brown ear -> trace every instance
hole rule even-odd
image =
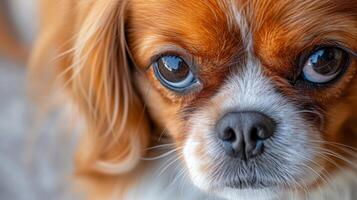
[[[92,7],[86,16],[81,16],[85,19],[80,27],[76,41],[74,45],[72,84],[72,91],[75,96],[76,102],[87,121],[86,125],[88,134],[85,143],[80,152],[78,161],[80,166],[86,168],[94,164],[94,169],[102,172],[118,174],[127,172],[136,166],[147,143],[148,128],[144,108],[140,100],[136,94],[132,85],[130,69],[126,48],[125,33],[125,23],[126,1],[94,1]]]
[[[64,44],[56,44],[55,49],[61,51],[57,53],[62,56],[62,62],[58,62],[60,74],[67,77],[65,81],[75,105],[78,109],[80,114],[85,120],[85,133],[81,139],[77,159],[77,166],[80,171],[97,171],[105,173],[117,174],[126,173],[136,166],[147,144],[148,136],[148,125],[143,106],[132,85],[130,68],[126,49],[125,32],[125,19],[126,1],[111,0],[101,1],[92,0],[84,5],[74,5],[69,9],[74,11],[69,16],[74,17],[67,22],[67,27],[71,21],[76,31],[66,30],[68,44],[74,39],[69,51],[61,49]],[[55,33],[47,42],[47,45],[57,43],[56,39],[61,36],[61,30],[67,29],[62,25],[62,29],[58,26],[56,34],[55,27],[50,30]]]

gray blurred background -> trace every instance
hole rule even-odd
[[[27,95],[26,84],[26,53],[22,52],[20,56],[12,56],[16,53],[0,52],[0,200],[27,200],[70,199],[66,194],[70,187],[68,181],[70,177],[73,143],[68,137],[58,134],[60,125],[58,122],[58,116],[57,112],[52,112],[50,117],[45,121],[41,121],[36,110],[35,104],[30,101]],[[21,42],[22,48],[27,50],[31,48],[37,31],[38,22],[36,15],[36,7],[35,0],[0,0],[0,16],[3,20],[5,15],[12,27],[11,34],[17,33],[16,37]],[[6,46],[3,40],[0,45]]]

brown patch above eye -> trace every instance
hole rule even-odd
[[[356,36],[357,31],[356,14],[357,4],[353,1],[348,0],[336,1],[308,1],[304,2],[289,0],[266,1],[263,5],[255,0],[249,2],[247,7],[254,11],[248,18],[253,32],[255,53],[265,65],[270,70],[276,74],[287,77],[293,72],[294,62],[302,52],[308,51],[320,45],[325,45],[330,42],[335,42],[351,49],[357,49]]]
[[[303,4],[297,1],[283,0],[267,1],[266,4],[259,4],[258,1],[251,1],[249,7],[254,8],[254,12],[249,19],[253,32],[253,40],[255,55],[259,58],[268,77],[272,77],[271,78],[281,93],[298,102],[302,101],[318,103],[323,107],[336,103],[344,94],[352,82],[357,66],[355,57],[351,62],[347,70],[331,84],[328,84],[324,87],[318,87],[311,85],[302,86],[294,85],[294,81],[301,75],[301,70],[298,61],[302,53],[307,52],[308,54],[318,46],[334,46],[343,47],[353,50],[357,49],[357,44],[356,40],[357,36],[356,12],[357,8],[353,1],[326,1],[318,3],[313,1],[308,1]],[[301,8],[299,10],[291,8]]]
[[[201,100],[209,97],[214,94],[223,83],[232,69],[239,68],[244,58],[243,46],[241,36],[239,29],[230,27],[227,20],[226,11],[222,10],[217,0],[198,1],[180,0],[174,0],[161,2],[149,0],[150,4],[144,4],[134,0],[132,6],[128,23],[128,43],[133,55],[135,61],[139,67],[144,68],[148,66],[151,57],[155,55],[158,50],[164,46],[170,45],[179,47],[186,50],[195,60],[197,75],[203,85],[202,90],[186,95],[176,94],[168,89],[159,84],[153,73],[148,70],[148,74],[149,78],[157,90],[159,90],[163,97],[174,103],[193,103],[196,98]],[[160,13],[160,15],[154,15],[151,13]],[[159,53],[165,54],[164,51]]]

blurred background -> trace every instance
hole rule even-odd
[[[0,0],[0,135],[0,200],[14,200],[71,199],[67,195],[70,186],[66,182],[70,178],[73,142],[70,138],[61,136],[57,130],[61,125],[58,119],[58,111],[51,112],[49,118],[46,117],[46,121],[41,121],[35,105],[29,98],[26,81],[27,77],[26,65],[29,52],[35,40],[36,33],[38,28],[38,19],[36,15],[36,0]]]

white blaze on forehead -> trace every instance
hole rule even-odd
[[[252,33],[248,24],[248,22],[246,18],[243,14],[243,10],[236,7],[238,6],[234,5],[234,1],[232,1],[232,10],[234,19],[240,30],[241,35],[243,43],[243,44],[246,48],[248,53],[248,57],[249,57],[253,56],[251,54],[253,50],[253,42]]]
[[[248,23],[247,18],[244,14],[243,9],[246,5],[247,4],[241,5],[239,6],[236,0],[226,0],[224,1],[219,1],[218,3],[225,14],[226,12],[226,16],[228,23],[228,25],[230,29],[234,28],[238,28],[240,32],[240,36],[242,39],[243,45],[247,51],[249,55],[248,54],[249,58],[250,56],[253,51],[253,43],[252,32],[250,28]]]

